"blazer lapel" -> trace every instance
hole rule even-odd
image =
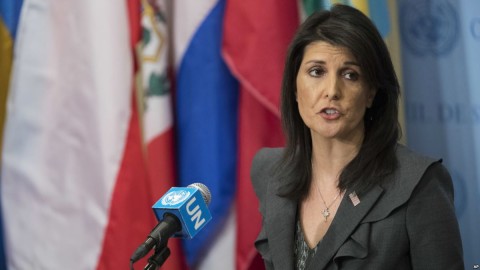
[[[293,259],[294,255],[294,240],[296,216],[297,202],[277,196],[277,188],[272,188],[269,192],[267,202],[267,226],[268,230],[267,233],[272,256],[273,264],[276,269],[294,269],[294,263]]]
[[[355,207],[348,195],[353,191],[351,190],[347,190],[343,199],[329,229],[322,240],[319,244],[316,254],[313,258],[307,269],[324,269],[332,259],[340,247],[352,233],[364,217],[373,206],[383,192],[383,188],[376,186],[361,197],[359,197],[360,202]]]

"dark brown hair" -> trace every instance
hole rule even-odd
[[[398,120],[398,109],[399,85],[388,50],[380,34],[369,18],[356,9],[345,5],[334,5],[330,11],[326,10],[316,12],[309,16],[303,24],[299,27],[289,48],[285,66],[282,85],[281,108],[282,122],[287,142],[280,168],[282,183],[280,195],[295,199],[303,198],[308,192],[312,176],[312,142],[310,131],[301,118],[296,100],[296,79],[303,57],[305,47],[313,42],[324,41],[332,45],[346,48],[353,54],[360,66],[368,87],[376,89],[376,94],[371,108],[367,109],[364,117],[365,133],[364,140],[357,156],[349,163],[345,167],[341,173],[339,181],[339,187],[342,191],[353,187],[358,194],[367,190],[376,184],[380,183],[385,176],[393,172],[397,166],[395,150],[401,132]]]

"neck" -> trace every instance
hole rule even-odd
[[[344,168],[357,154],[361,146],[361,142],[353,142],[351,141],[347,142],[338,140],[312,140],[312,169],[314,181],[317,181],[317,185],[322,186],[338,186],[339,175]]]

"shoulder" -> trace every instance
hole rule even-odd
[[[442,160],[438,158],[434,158],[420,154],[411,150],[405,146],[399,144],[397,147],[396,154],[398,162],[398,167],[389,180],[386,181],[384,187],[388,189],[392,189],[397,192],[401,192],[407,195],[411,194],[422,178],[428,170],[445,170],[442,164],[441,165]]]
[[[405,192],[411,193],[418,184],[426,172],[431,166],[435,167],[439,167],[433,165],[438,163],[440,167],[444,167],[441,164],[442,160],[441,159],[429,157],[413,151],[405,146],[401,144],[397,145],[396,154],[398,162],[398,168],[393,174],[390,180],[386,182],[385,188],[401,188]]]
[[[417,174],[421,174],[432,164],[436,162],[441,162],[441,160],[426,156],[413,151],[404,145],[398,144],[396,150],[396,155],[399,163],[399,167],[396,173],[407,173],[409,172]]]
[[[430,182],[433,177],[437,181],[440,174],[443,184],[441,185],[447,185],[447,190],[450,179],[447,170],[441,163],[441,159],[437,159],[417,153],[413,151],[405,146],[398,144],[396,151],[398,165],[397,169],[382,182],[381,187],[383,191],[382,199],[378,203],[377,207],[369,214],[369,219],[375,220],[384,218],[390,214],[394,210],[408,202],[415,193],[415,191],[422,182]]]
[[[450,269],[463,269],[462,250],[461,240],[458,223],[456,218],[454,204],[454,192],[452,179],[446,167],[438,160],[421,157],[417,160],[413,160],[421,163],[420,165],[410,164],[412,162],[405,162],[406,168],[412,166],[418,170],[418,175],[416,179],[398,179],[408,184],[404,192],[407,196],[404,195],[407,200],[406,207],[406,226],[410,242],[411,263],[415,269],[439,268]],[[402,176],[408,175],[405,171]],[[428,261],[424,258],[432,258]]]
[[[399,167],[395,175],[394,180],[397,184],[397,186],[403,186],[404,190],[413,193],[421,187],[419,186],[427,186],[432,185],[442,188],[453,189],[453,187],[450,175],[446,167],[442,163],[442,159],[429,157],[427,156],[421,155],[412,151],[406,147],[400,145],[397,151],[397,155],[399,162]]]
[[[284,148],[261,148],[256,154],[253,159],[251,167],[251,181],[258,198],[261,200],[266,192],[270,179],[274,177],[276,167],[279,163],[282,157]]]
[[[252,162],[252,169],[251,167],[252,174],[255,173],[262,173],[266,172],[266,169],[272,169],[273,166],[279,162],[282,157],[283,151],[284,148],[261,148],[255,155]]]

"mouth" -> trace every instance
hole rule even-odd
[[[322,113],[326,113],[324,114],[330,115],[339,114],[339,111],[335,109],[329,108],[325,108],[327,109],[324,109],[320,112]]]
[[[334,108],[324,108],[318,113],[321,115],[326,119],[330,120],[334,120],[339,118],[341,115],[340,111],[338,109]]]

